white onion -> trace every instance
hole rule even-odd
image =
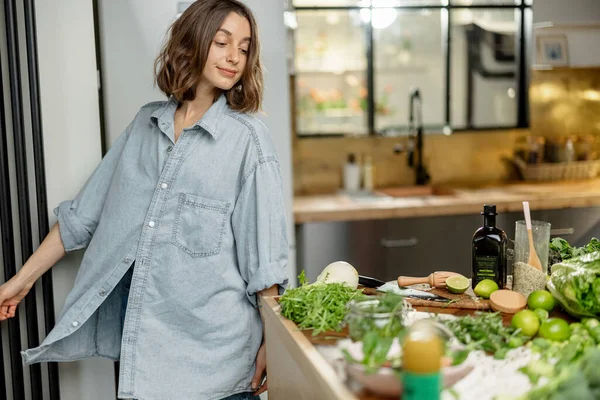
[[[358,286],[358,271],[350,264],[344,261],[336,261],[326,266],[318,277],[316,283],[343,283],[355,290]]]

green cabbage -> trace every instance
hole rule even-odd
[[[578,257],[569,259],[552,266],[552,274],[547,286],[549,290],[565,310],[570,314],[576,317],[595,317],[600,316],[600,251],[596,251]]]

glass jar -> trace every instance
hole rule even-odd
[[[349,304],[349,310],[346,316],[346,321],[351,339],[355,341],[361,340],[366,332],[377,330],[380,337],[397,337],[401,335],[405,328],[405,322],[407,314],[411,310],[411,306],[406,300],[402,299],[392,308],[384,306],[380,296],[352,300]]]

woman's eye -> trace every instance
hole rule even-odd
[[[240,49],[240,52],[241,50],[242,54],[247,55],[248,51],[249,50],[244,49]]]
[[[218,42],[214,42],[218,45],[216,46],[222,47],[226,46],[226,43]]]

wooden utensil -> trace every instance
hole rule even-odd
[[[526,224],[528,236],[529,246],[529,255],[528,264],[532,266],[541,271],[542,271],[542,265],[540,260],[537,254],[534,246],[531,220],[529,204],[527,201],[523,201],[523,206]]]
[[[428,284],[432,287],[439,288],[446,288],[446,279],[451,276],[458,275],[458,273],[446,271],[438,271],[433,273],[426,277],[414,277],[402,276],[398,277],[398,285],[402,287],[408,286],[416,284]]]

